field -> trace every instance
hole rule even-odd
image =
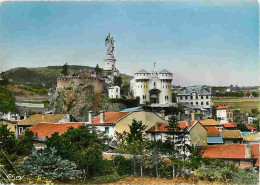
[[[211,99],[213,100],[212,101],[213,105],[217,105],[215,106],[222,105],[228,105],[233,108],[239,110],[240,110],[241,113],[251,113],[251,110],[257,107],[259,112],[260,103],[260,99],[258,98],[241,98],[219,97],[215,97]]]

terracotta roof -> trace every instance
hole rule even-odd
[[[202,120],[199,120],[200,123],[204,126],[215,126],[222,125],[220,123],[213,119],[206,119]]]
[[[169,124],[166,122],[158,122],[157,125],[157,130],[155,125],[148,129],[146,132],[168,132],[168,128],[164,128],[167,127]],[[191,121],[190,124],[189,122],[190,126],[186,126],[188,125],[188,122],[186,121],[182,121],[178,122],[178,123],[180,130],[180,131],[184,131],[182,130],[189,127],[192,127],[196,121]]]
[[[231,123],[225,123],[227,124],[222,124],[224,128],[236,128],[237,126],[235,124]]]
[[[46,139],[46,137],[52,137],[50,136],[56,132],[60,133],[58,134],[60,135],[67,131],[70,127],[77,128],[85,124],[85,123],[76,122],[74,123],[67,123],[57,124],[43,123],[39,123],[29,128],[29,130],[33,132],[38,138]]]
[[[156,124],[156,125],[153,126],[146,131],[146,132],[150,133],[151,132],[168,132],[168,128],[166,128],[169,124],[166,122],[159,122],[157,123]],[[156,127],[157,124],[157,128]]]
[[[259,156],[259,148],[260,150],[259,146],[260,146],[259,144],[253,144],[249,147],[251,148],[251,152],[252,158],[257,158],[258,160]]]
[[[116,122],[117,121],[122,118],[130,112],[105,112],[104,115],[104,123],[108,124],[108,123],[112,124]],[[92,121],[93,124],[100,124],[100,113],[99,115],[93,118]]]
[[[20,120],[13,120],[12,123],[15,124],[19,123]]]
[[[259,167],[259,158],[258,158],[255,164],[256,167]]]
[[[213,126],[208,126],[210,127],[205,126],[205,127],[207,131],[207,136],[210,137],[219,137],[220,136],[219,129],[218,131],[217,127]]]
[[[242,139],[241,131],[239,130],[223,130],[222,133],[224,139]]]
[[[250,130],[255,129],[256,129],[256,128],[250,125],[246,125],[246,128]]]
[[[229,106],[225,106],[221,105],[223,106],[219,106],[215,109],[225,109],[229,108]]]
[[[245,145],[241,144],[229,144],[225,145],[210,145],[202,147],[203,157],[211,158],[224,159],[245,159],[246,157],[245,153],[246,149]]]
[[[39,123],[56,123],[62,119],[64,119],[66,116],[66,114],[36,114],[34,115],[33,115],[25,119],[20,121],[19,124],[20,125],[35,125]]]

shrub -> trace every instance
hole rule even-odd
[[[125,157],[118,155],[120,156],[115,156],[113,160],[113,163],[115,167],[118,174],[119,175],[121,176],[126,175],[131,175],[133,172],[134,171],[133,166],[133,160],[124,158]]]
[[[124,178],[124,177],[118,175],[118,174],[115,173],[113,174],[102,176],[94,177],[92,180],[93,183],[104,183],[115,182],[120,180]]]
[[[39,176],[43,177],[43,178],[51,180],[69,180],[74,179],[78,177],[80,173],[80,171],[76,169],[76,165],[75,163],[68,160],[63,160],[59,155],[58,157],[56,149],[52,148],[48,149],[47,149],[40,151],[38,151],[33,154],[29,157],[27,158],[23,165],[21,165],[21,166],[24,171],[24,173],[30,177],[34,177],[35,178]]]
[[[243,170],[239,170],[238,172],[234,174],[232,182],[235,184],[240,184],[238,185],[246,184],[244,185],[253,184],[257,184],[259,183],[258,174],[258,173],[250,171]]]

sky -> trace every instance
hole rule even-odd
[[[259,85],[259,9],[258,2],[253,0],[210,0],[187,0],[179,1],[152,2],[122,2],[118,1],[110,2],[45,2],[2,2],[0,8],[0,72],[17,67],[41,67],[68,64],[72,65],[103,66],[103,60],[106,54],[105,39],[109,32],[115,40],[115,49],[116,65],[120,72],[131,75],[141,69],[145,69],[151,72],[154,67],[152,63],[156,63],[155,69],[159,71],[165,68],[173,73],[173,85],[211,85],[220,86],[233,84],[242,86]]]

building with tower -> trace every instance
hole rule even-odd
[[[132,93],[132,94],[135,98],[138,97],[140,98],[140,104],[145,104],[150,102],[151,106],[157,107],[162,106],[168,106],[172,105],[172,101],[171,84],[173,78],[173,74],[167,70],[165,69],[159,72],[155,70],[150,73],[144,69],[142,69],[134,74],[134,79],[131,80],[130,85],[130,89]]]

